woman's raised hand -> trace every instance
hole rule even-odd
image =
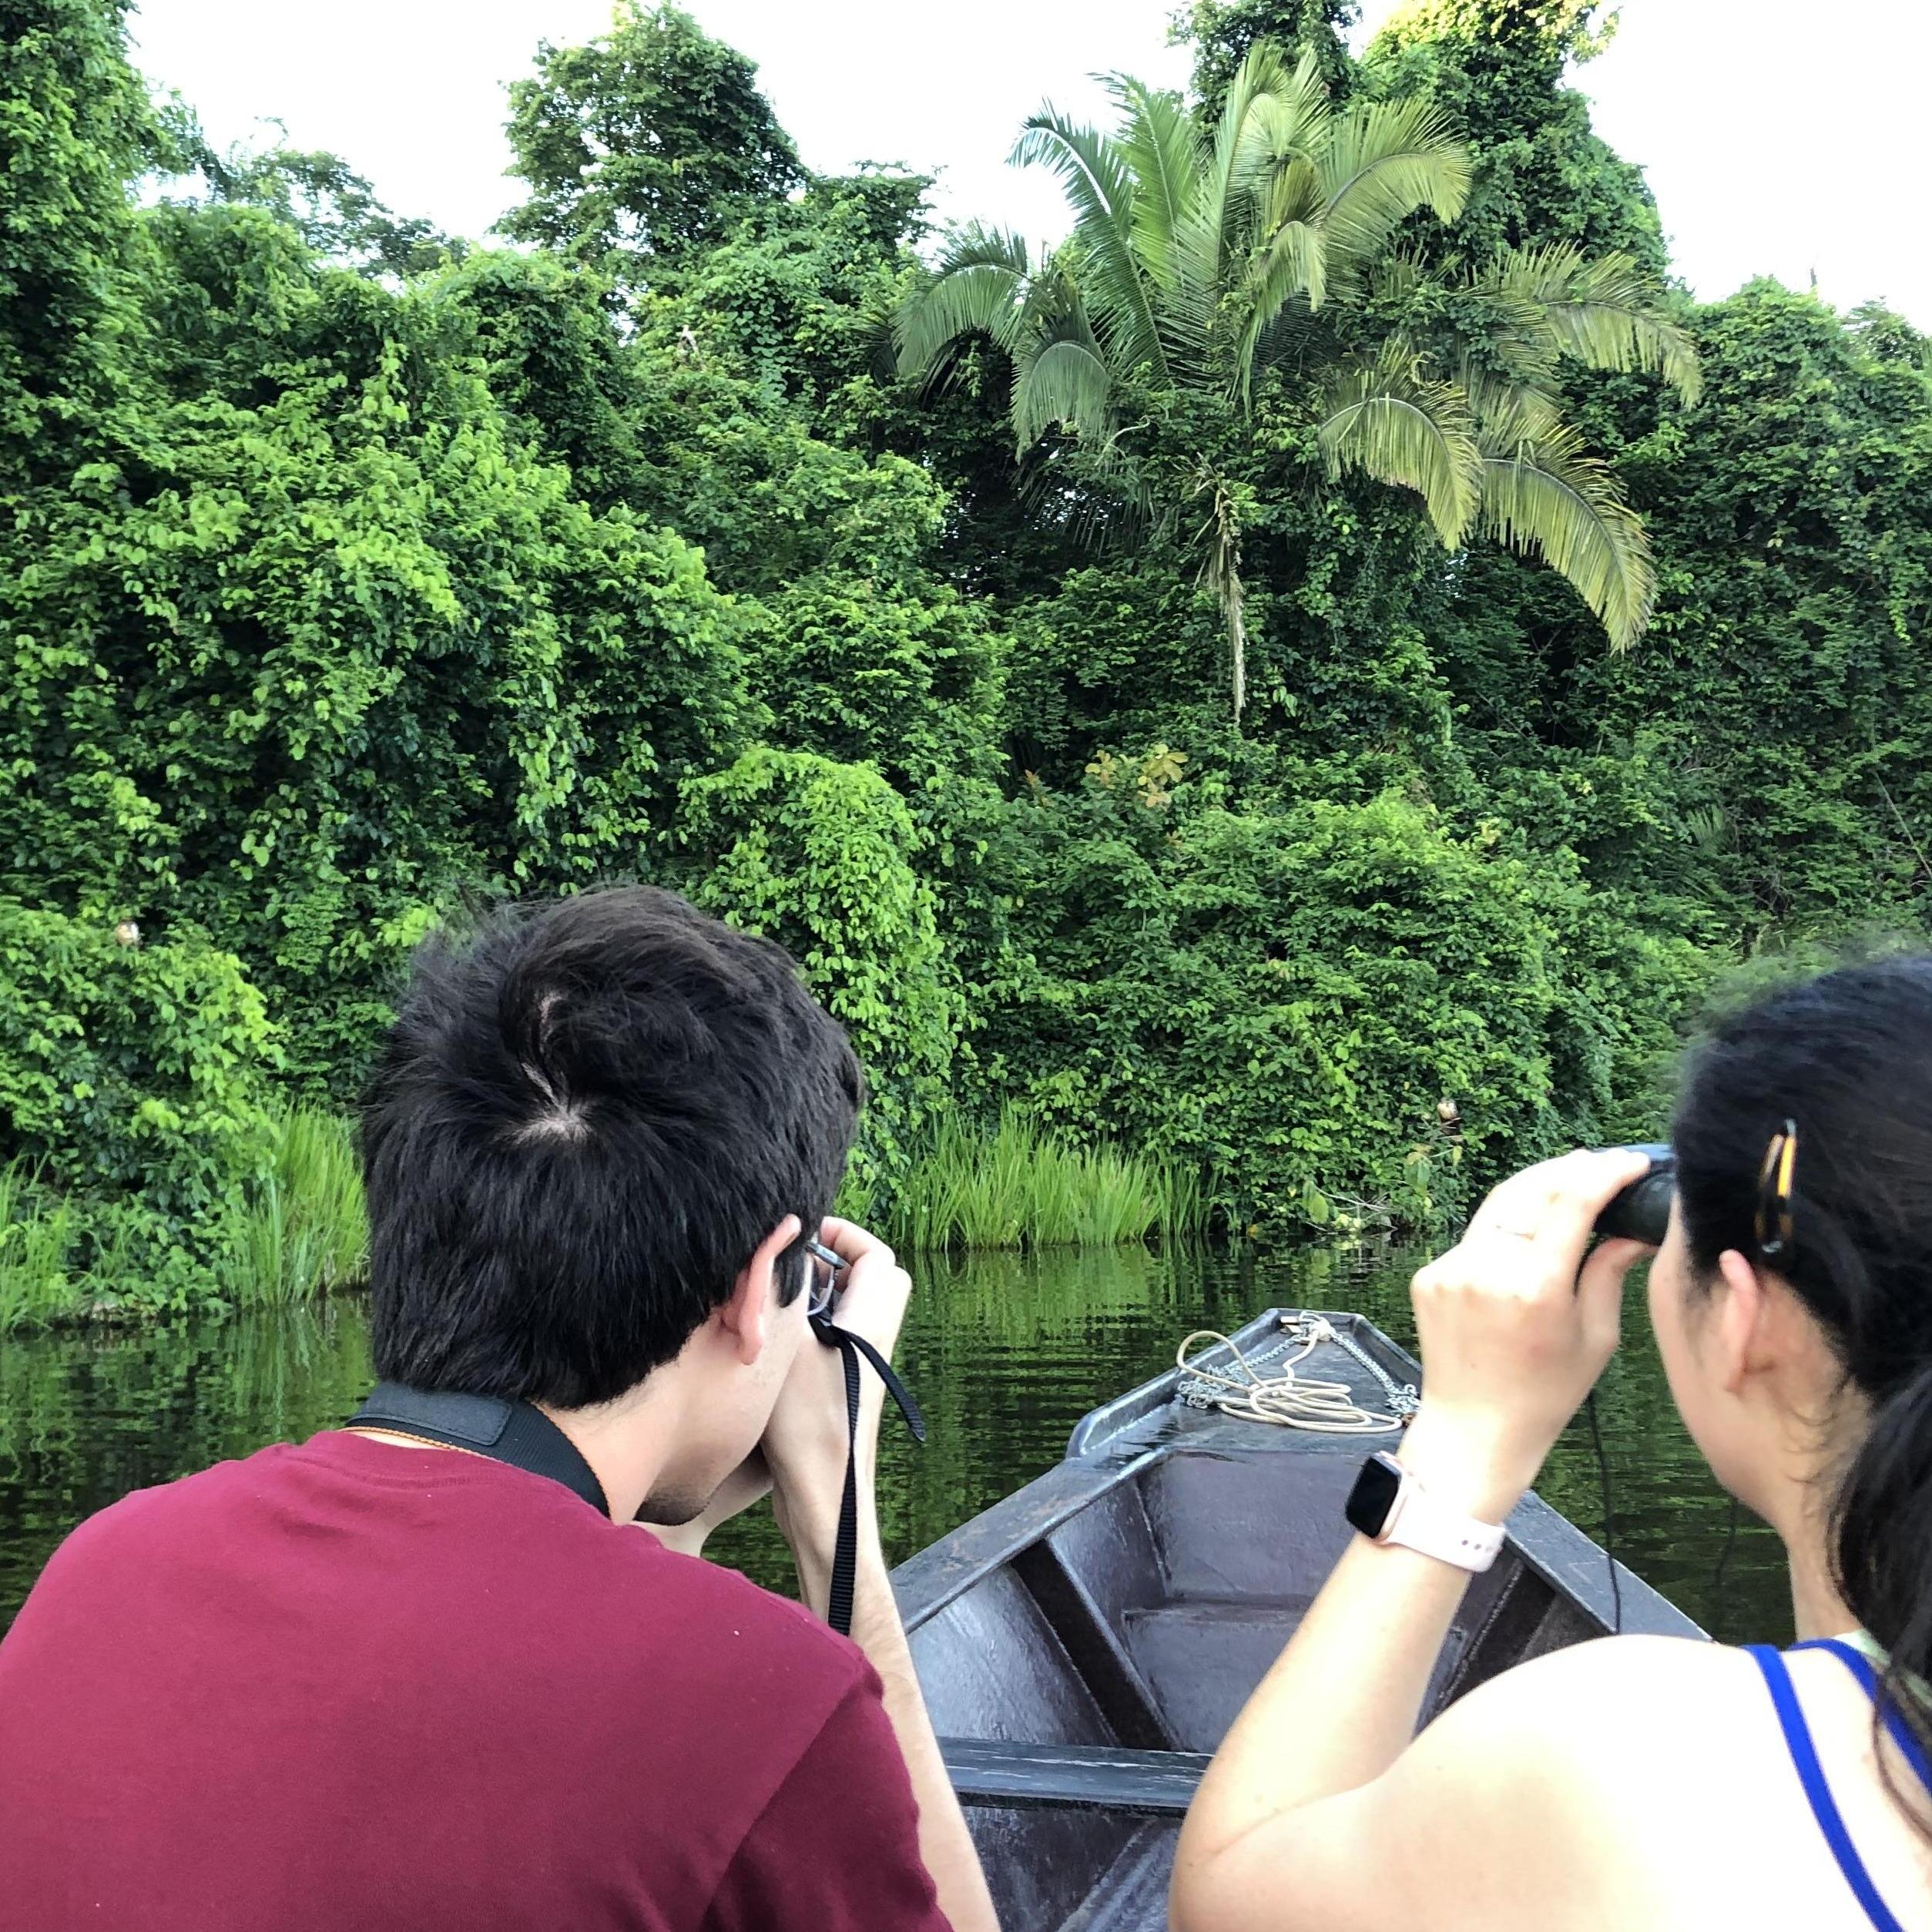
[[[1435,1496],[1481,1521],[1500,1521],[1531,1484],[1558,1436],[1590,1391],[1618,1343],[1622,1281],[1630,1266],[1650,1250],[1635,1240],[1606,1240],[1585,1259],[1595,1218],[1613,1196],[1648,1169],[1643,1154],[1618,1149],[1577,1152],[1534,1166],[1501,1182],[1484,1200],[1457,1245],[1418,1271],[1410,1286],[1424,1370],[1424,1400],[1398,1454]]]

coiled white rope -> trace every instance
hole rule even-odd
[[[1213,1406],[1232,1416],[1311,1432],[1347,1435],[1395,1432],[1404,1426],[1404,1409],[1413,1413],[1414,1390],[1398,1389],[1370,1363],[1367,1364],[1390,1390],[1394,1414],[1364,1408],[1355,1400],[1353,1387],[1347,1382],[1304,1377],[1298,1370],[1323,1342],[1347,1347],[1330,1323],[1316,1316],[1283,1321],[1297,1347],[1293,1353],[1266,1365],[1276,1372],[1263,1376],[1229,1337],[1216,1330],[1197,1330],[1183,1338],[1176,1348],[1176,1367],[1209,1391]],[[1230,1371],[1203,1365],[1202,1356],[1216,1345],[1226,1346],[1233,1360]],[[1206,1346],[1192,1360],[1189,1353],[1198,1343]]]

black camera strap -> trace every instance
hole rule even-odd
[[[350,1427],[385,1430],[485,1456],[558,1482],[607,1518],[609,1507],[599,1480],[569,1437],[542,1411],[529,1403],[447,1391],[423,1391],[387,1380],[380,1384],[347,1422]],[[848,1428],[848,1454],[830,1587],[827,1621],[840,1634],[850,1635],[855,1595],[858,1508],[856,1449],[860,1406],[861,1358],[877,1371],[916,1441],[925,1441],[927,1430],[917,1401],[884,1357],[865,1339],[822,1315],[810,1318],[813,1331],[821,1344],[837,1348],[841,1354]]]
[[[558,1481],[607,1518],[610,1514],[607,1498],[596,1474],[567,1435],[541,1410],[527,1402],[444,1391],[423,1391],[387,1380],[380,1384],[350,1420],[347,1427],[388,1430],[448,1447],[468,1450]]]
[[[884,1357],[865,1338],[837,1325],[828,1313],[811,1317],[811,1326],[820,1343],[837,1348],[841,1354],[848,1426],[848,1457],[830,1585],[827,1615],[832,1628],[850,1636],[855,1595],[858,1508],[856,1450],[860,1409],[860,1357],[877,1371],[916,1441],[924,1443],[927,1432],[917,1401]]]

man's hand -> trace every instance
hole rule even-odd
[[[856,1453],[861,1556],[876,1546],[877,1532],[873,1500],[879,1427],[885,1391],[877,1376],[861,1370],[859,1427],[855,1452],[849,1438],[841,1354],[810,1337],[802,1345],[771,1417],[762,1446],[773,1484],[773,1511],[796,1558],[807,1600],[822,1612],[827,1592],[848,1454]],[[832,1217],[823,1222],[819,1238],[848,1263],[834,1317],[838,1324],[861,1336],[890,1360],[911,1292],[911,1280],[886,1243],[856,1225]]]
[[[721,1484],[699,1515],[681,1524],[660,1524],[639,1519],[637,1526],[651,1531],[667,1548],[692,1556],[700,1556],[709,1535],[724,1523],[753,1505],[772,1490],[772,1478],[761,1451],[756,1449]]]

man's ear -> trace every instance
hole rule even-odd
[[[774,1271],[779,1256],[799,1238],[802,1225],[797,1215],[786,1216],[763,1240],[735,1282],[731,1294],[716,1313],[722,1328],[734,1343],[739,1361],[747,1366],[756,1361],[766,1342],[776,1300],[773,1291]]]
[[[1740,1393],[1749,1375],[1767,1366],[1769,1303],[1763,1283],[1751,1263],[1740,1251],[1732,1249],[1722,1253],[1717,1266],[1723,1290],[1712,1327],[1717,1357],[1714,1365],[1720,1386],[1734,1397]]]

